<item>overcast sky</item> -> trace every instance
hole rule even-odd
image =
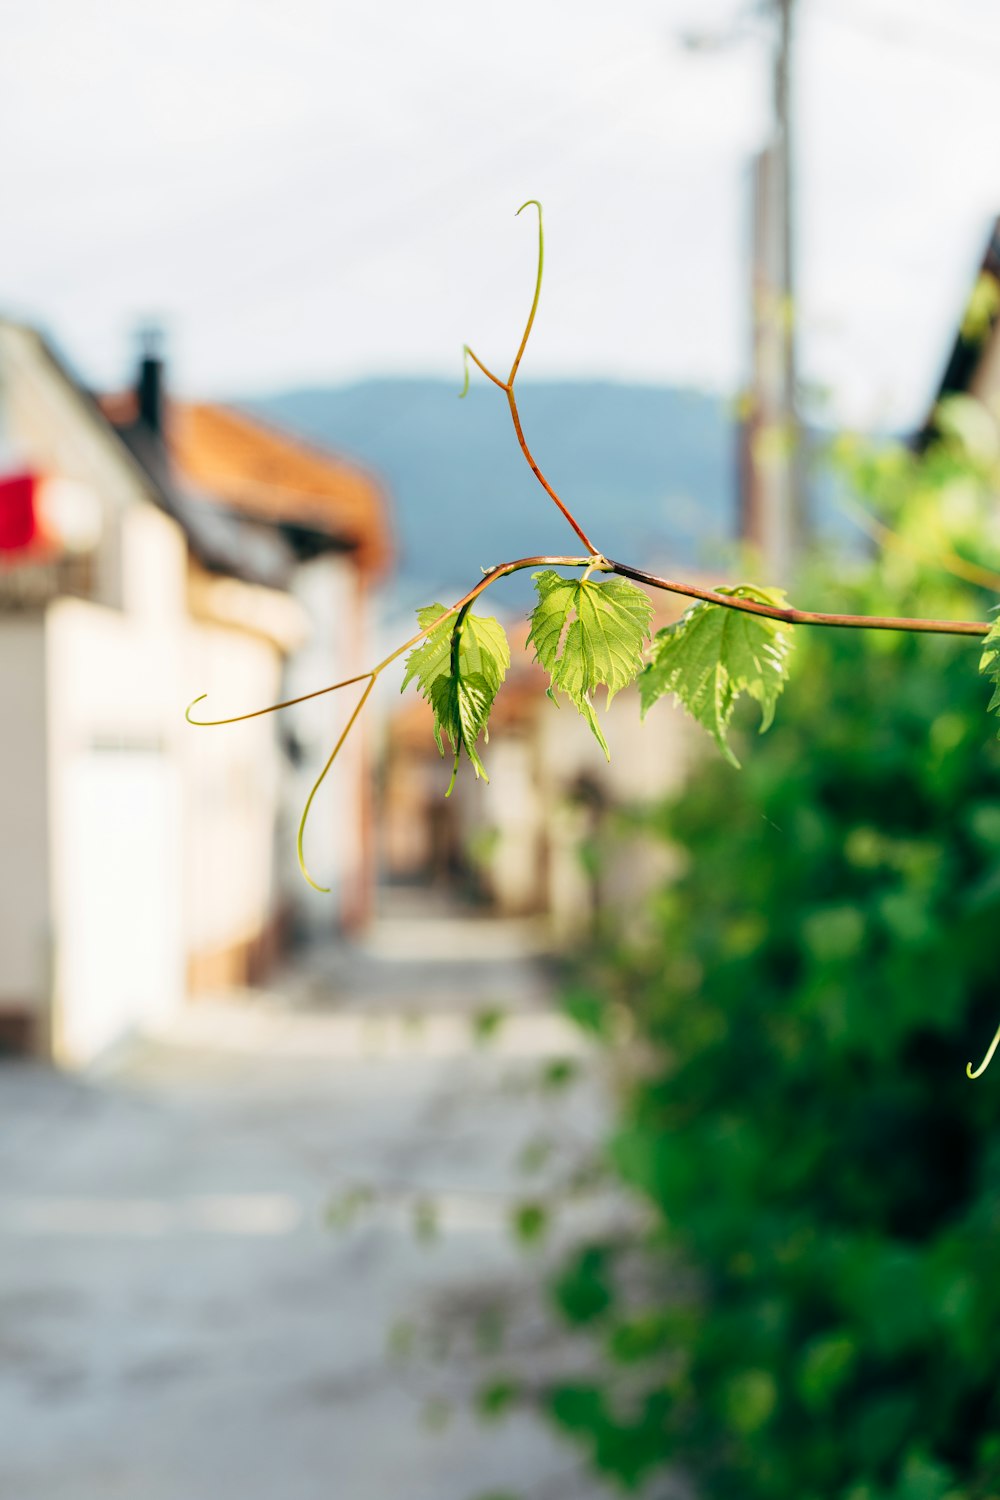
[[[189,393],[233,395],[388,372],[459,374],[462,341],[499,366],[510,360],[531,293],[535,229],[512,212],[528,196],[544,200],[548,245],[545,294],[524,376],[643,378],[735,390],[746,371],[748,160],[767,132],[769,93],[766,29],[732,0],[512,0],[501,6],[458,0],[169,0],[39,0],[6,8],[0,51],[0,309],[45,325],[87,380],[108,385],[124,379],[137,323],[153,318],[166,328],[174,383]],[[805,375],[832,391],[834,413],[855,423],[918,417],[934,386],[1000,195],[995,96],[1000,78],[1000,10],[989,0],[800,0],[796,77],[800,305]],[[694,27],[719,45],[684,46]]]

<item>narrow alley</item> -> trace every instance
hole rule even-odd
[[[601,1134],[602,1087],[575,1031],[553,1011],[550,964],[534,930],[455,913],[415,897],[394,897],[363,947],[318,952],[268,990],[195,1004],[167,1034],[132,1045],[98,1070],[75,1078],[22,1062],[0,1067],[0,1488],[4,1500],[458,1500],[517,1494],[528,1500],[582,1500],[605,1493],[584,1475],[577,1452],[528,1409],[488,1422],[474,1412],[474,1395],[485,1380],[576,1368],[573,1343],[551,1332],[540,1274],[550,1247],[517,1245],[509,1224],[518,1204],[546,1201],[568,1159],[585,1157]],[[595,1199],[573,1211],[598,1220],[608,1209]]]

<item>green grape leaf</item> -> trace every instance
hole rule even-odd
[[[445,752],[444,739],[454,748],[454,767],[446,795],[452,792],[462,751],[469,759],[477,777],[489,780],[477,748],[480,737],[486,734],[490,710],[510,664],[510,652],[504,629],[495,618],[467,614],[461,624],[456,661],[453,644],[457,616],[454,612],[441,619],[446,607],[436,603],[418,610],[418,621],[423,628],[440,619],[440,623],[408,655],[401,691],[414,679],[422,696],[430,703],[434,713],[434,736],[442,756]]]
[[[771,726],[778,698],[788,677],[788,661],[793,643],[790,629],[777,620],[700,601],[674,624],[658,632],[653,643],[650,659],[639,680],[643,718],[653,703],[669,691],[714,738],[726,759],[736,768],[740,765],[728,742],[727,732],[737,697],[744,692],[759,703],[762,712],[761,733]],[[731,588],[720,587],[717,592],[779,607],[786,605],[782,590],[742,585]]]
[[[988,706],[988,711],[1000,710],[1000,618],[992,624],[983,641],[983,647],[979,665],[980,672],[988,677],[993,682],[993,693]],[[997,735],[1000,737],[1000,728]]]
[[[448,675],[437,678],[433,685],[431,701],[435,717],[435,736],[440,752],[444,754],[443,736],[449,740],[455,752],[454,770],[448,793],[453,787],[461,752],[464,748],[478,778],[489,779],[477,750],[477,742],[486,729],[495,693],[482,673],[472,673],[468,677]]]
[[[435,603],[417,610],[418,622],[423,629],[436,620],[440,622],[421,643],[414,647],[407,658],[401,693],[416,677],[420,693],[430,701],[432,685],[439,677],[450,674],[450,659],[456,612],[441,620],[447,606]],[[503,627],[494,617],[482,617],[469,613],[464,620],[460,645],[460,671],[462,675],[480,673],[498,689],[510,664],[510,650]]]
[[[609,760],[609,748],[599,725],[591,695],[601,684],[607,687],[607,702],[636,677],[642,665],[642,648],[650,632],[653,605],[646,593],[623,578],[603,582],[587,579],[567,579],[548,569],[533,576],[539,600],[532,614],[529,641],[535,646],[535,659],[550,673],[549,697],[555,698],[556,689],[565,693],[584,717]]]

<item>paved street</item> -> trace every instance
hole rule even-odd
[[[540,1374],[552,1363],[570,1370],[585,1351],[553,1346],[535,1293],[540,1255],[514,1247],[507,1226],[513,1204],[546,1195],[546,1174],[597,1139],[603,1116],[600,1087],[574,1033],[548,1010],[550,980],[533,931],[449,914],[422,901],[396,899],[364,949],[319,953],[268,992],[218,999],[191,1009],[166,1036],[137,1045],[93,1075],[67,1079],[30,1064],[0,1067],[0,1495],[5,1500],[462,1500],[485,1494],[580,1500],[603,1493],[580,1475],[575,1452],[527,1410],[487,1425],[469,1413],[469,1396],[490,1371]],[[583,1078],[557,1091],[537,1086],[547,1063],[580,1054]],[[497,1292],[513,1296],[514,1321],[497,1325],[490,1310]],[[549,1137],[561,1146],[543,1167]]]

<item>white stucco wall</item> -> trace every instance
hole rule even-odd
[[[60,599],[49,608],[47,622],[52,889],[54,942],[53,1051],[59,1062],[83,1063],[130,1031],[160,1023],[184,999],[181,784],[177,754],[182,636],[179,622],[163,617],[155,625],[83,600]],[[170,568],[170,536],[150,514],[161,545],[155,568]]]
[[[489,787],[474,782],[466,766],[455,802],[467,846],[487,848],[484,866],[486,885],[500,910],[513,913],[545,910],[558,933],[569,939],[591,923],[596,886],[581,857],[581,848],[601,822],[600,810],[588,807],[588,794],[606,810],[654,801],[675,792],[682,784],[694,756],[703,751],[699,733],[678,707],[665,699],[642,721],[636,688],[630,686],[605,709],[603,689],[597,696],[600,720],[612,754],[608,762],[584,720],[563,697],[557,707],[539,695],[529,728],[519,733],[497,729],[484,754],[490,777]],[[600,902],[625,916],[640,906],[643,895],[666,874],[670,862],[661,845],[635,837],[618,853],[604,851],[599,874]]]
[[[363,782],[366,746],[371,732],[371,704],[367,705],[313,804],[305,838],[306,861],[317,883],[331,888],[331,897],[322,897],[308,887],[299,874],[294,851],[295,832],[303,804],[363,690],[362,683],[294,707],[284,721],[306,754],[301,766],[286,773],[278,864],[283,899],[290,905],[298,930],[321,937],[334,929],[365,875],[363,864]],[[362,613],[355,567],[346,557],[328,554],[301,567],[294,588],[312,623],[308,641],[287,663],[282,697],[293,697],[359,672],[375,663]]]
[[[250,944],[265,931],[275,910],[274,839],[278,791],[277,721],[268,718],[222,729],[194,729],[184,721],[184,708],[198,692],[209,692],[209,715],[259,707],[279,697],[282,653],[271,617],[286,598],[225,580],[238,617],[225,622],[191,604],[187,542],[178,525],[154,504],[144,476],[85,396],[64,376],[32,331],[0,321],[0,429],[5,463],[74,484],[94,499],[101,522],[97,546],[73,587],[88,597],[52,596],[63,576],[43,560],[18,570],[38,572],[37,613],[14,613],[15,589],[0,610],[0,689],[5,735],[0,802],[0,1008],[40,1011],[57,1060],[84,1063],[130,1030],[158,1023],[184,999],[190,958]],[[281,856],[294,866],[293,844]]]
[[[184,792],[184,922],[188,952],[204,954],[258,937],[274,908],[274,836],[280,768],[275,715],[220,727],[196,728],[182,721],[183,707],[200,692],[208,695],[193,711],[196,717],[224,717],[260,708],[277,700],[281,692],[280,654],[265,640],[228,627],[197,623],[187,629],[182,682],[169,707],[179,735]],[[294,862],[293,846],[282,851],[283,860]]]
[[[138,505],[126,514],[122,529],[126,613],[81,600],[61,599],[49,609],[48,626],[53,919],[56,938],[54,1042],[57,1056],[66,1063],[83,1062],[130,1030],[158,1025],[184,1001],[188,958],[255,939],[271,916],[277,765],[273,720],[198,730],[185,722],[184,707],[200,691],[208,692],[208,716],[261,706],[278,694],[280,653],[269,641],[241,629],[190,620],[185,609],[186,545],[175,523],[151,507]]]

